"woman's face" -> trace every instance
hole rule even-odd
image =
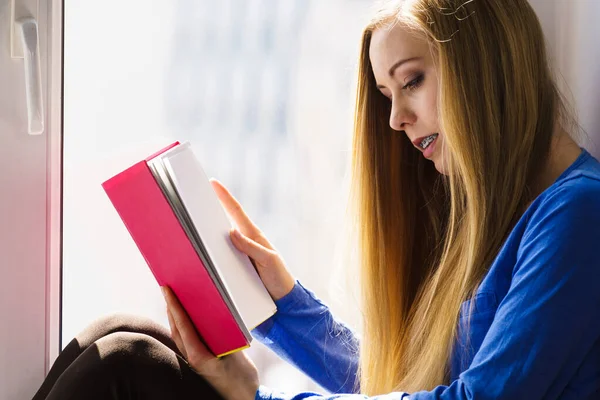
[[[444,137],[439,128],[437,103],[438,91],[438,81],[428,43],[425,39],[414,34],[399,24],[395,24],[391,29],[380,28],[373,31],[369,52],[370,60],[378,89],[391,101],[391,114],[389,120],[389,124],[392,129],[404,132],[413,144],[422,154],[426,158],[434,162],[436,169],[441,173],[446,173],[446,168],[442,156],[442,149],[444,145]]]

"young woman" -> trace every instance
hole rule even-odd
[[[173,293],[164,287],[173,341],[152,322],[114,321],[91,327],[59,357],[37,399],[99,398],[206,398],[210,395],[230,399],[363,399],[369,395],[382,399],[440,400],[487,399],[600,399],[600,255],[596,248],[600,234],[600,163],[571,139],[577,128],[555,84],[544,47],[544,38],[536,15],[526,0],[412,0],[389,3],[364,30],[360,59],[353,155],[355,213],[360,239],[365,332],[360,340],[288,272],[281,257],[223,186],[214,181],[215,190],[240,229],[230,237],[236,247],[254,259],[262,279],[278,306],[277,314],[254,331],[254,335],[336,395],[322,396],[314,393],[282,394],[261,386],[254,364],[241,352],[217,360],[207,351]]]

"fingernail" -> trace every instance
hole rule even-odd
[[[164,297],[168,296],[167,295],[167,291],[166,287],[162,286],[161,287],[161,291]]]
[[[241,234],[238,230],[234,228],[233,230],[233,234],[236,238],[241,239]]]

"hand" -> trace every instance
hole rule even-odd
[[[215,357],[202,342],[187,314],[172,291],[167,287],[161,287],[167,303],[167,312],[172,338],[193,370],[200,375],[225,399],[245,400],[243,399],[253,400],[259,387],[258,369],[242,350],[219,359]]]
[[[233,196],[221,183],[212,178],[210,181],[220,201],[227,212],[239,228],[239,230],[233,229],[230,233],[231,240],[236,248],[250,257],[257,270],[260,277],[271,296],[274,300],[278,300],[290,292],[293,288],[295,284],[295,280],[286,267],[282,258],[256,225],[250,219],[246,214],[239,203]]]

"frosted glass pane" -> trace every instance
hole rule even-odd
[[[99,184],[134,162],[174,140],[190,141],[209,175],[217,177],[229,187],[283,255],[294,275],[324,299],[345,321],[356,323],[356,311],[333,295],[331,288],[340,287],[332,272],[344,209],[343,184],[351,136],[353,85],[360,32],[372,2],[353,0],[263,0],[91,1],[69,0],[65,1],[64,250],[63,346],[92,320],[117,311],[145,315],[167,326],[163,299],[150,272]],[[262,383],[285,390],[316,390],[315,385],[258,344],[249,351],[261,371]]]

